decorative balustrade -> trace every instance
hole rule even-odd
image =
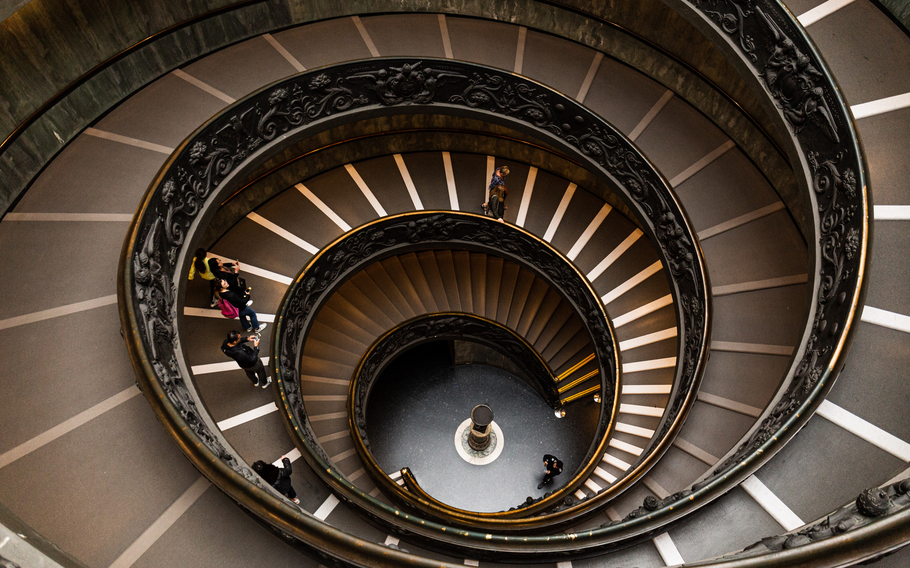
[[[806,328],[789,370],[773,402],[738,447],[688,490],[656,503],[648,503],[635,514],[653,517],[684,515],[692,504],[704,505],[728,491],[770,459],[809,419],[832,386],[844,362],[864,293],[865,269],[870,243],[869,226],[870,204],[866,167],[853,120],[836,82],[826,68],[805,31],[781,3],[771,0],[675,0],[668,2],[740,62],[776,109],[778,118],[791,134],[791,162],[801,170],[810,217],[815,210],[813,233],[806,238],[815,267],[809,267],[812,301]]]
[[[321,307],[346,280],[378,260],[408,252],[445,247],[460,250],[473,250],[501,257],[532,270],[567,301],[584,325],[591,339],[598,365],[602,398],[599,417],[592,444],[572,480],[546,498],[520,510],[495,513],[473,513],[435,506],[406,495],[398,495],[413,511],[427,514],[443,522],[458,522],[471,527],[519,529],[519,525],[508,520],[556,507],[590,476],[601,460],[618,412],[619,372],[618,348],[605,310],[596,293],[575,266],[548,244],[522,229],[473,214],[453,212],[416,212],[384,217],[353,230],[320,251],[293,281],[285,295],[275,321],[272,364],[288,427],[311,466],[330,485],[338,483],[339,474],[323,449],[310,425],[300,392],[300,362],[307,334]],[[365,354],[352,381],[350,407],[355,445],[379,485],[394,493],[399,491],[370,457],[363,441],[363,416],[358,415],[378,370],[391,353],[396,353],[421,330],[428,333],[427,326],[445,335],[444,315],[433,315],[431,320],[420,320],[392,330]],[[496,333],[514,345],[514,353],[526,361],[536,380],[534,386],[554,408],[560,405],[555,383],[543,360],[534,361],[517,337],[498,326],[478,329],[478,320],[469,316],[446,324],[452,328],[458,327],[470,337]],[[359,490],[345,495],[349,501],[362,508],[375,508],[381,501],[362,497]],[[540,519],[536,519],[527,526],[547,524]]]
[[[789,566],[840,566],[869,562],[905,546],[910,542],[910,476],[910,470],[904,470],[901,474],[884,485],[863,490],[856,499],[825,516],[788,533],[767,537],[739,551],[711,560],[686,565],[694,567],[744,568],[761,562],[761,566],[771,568]]]
[[[361,359],[353,375],[348,402],[348,416],[355,447],[368,473],[376,485],[384,489],[384,493],[408,506],[425,511],[438,519],[461,513],[461,511],[437,501],[425,493],[415,494],[421,491],[409,470],[402,475],[410,493],[401,491],[372,457],[367,430],[370,391],[390,361],[410,349],[424,342],[456,339],[483,344],[504,355],[518,367],[522,379],[527,383],[554,409],[561,405],[554,375],[538,352],[517,333],[495,321],[469,313],[444,312],[413,318],[386,332],[371,345]],[[608,432],[597,432],[606,441]],[[525,507],[526,503],[522,503],[513,508]],[[593,445],[600,449],[602,443]]]
[[[321,538],[311,536],[318,524],[272,494],[224,440],[200,403],[180,344],[178,306],[185,282],[182,277],[205,225],[246,168],[260,164],[299,139],[343,123],[387,115],[437,113],[477,117],[506,125],[558,148],[598,176],[624,200],[656,247],[670,283],[677,311],[679,354],[673,390],[656,438],[628,476],[612,487],[616,493],[642,476],[668,448],[693,401],[706,359],[710,311],[706,271],[692,228],[668,184],[638,150],[613,127],[571,99],[524,78],[482,66],[447,60],[376,59],[303,73],[248,96],[206,123],[179,147],[159,173],[143,201],[124,244],[118,287],[125,338],[140,382],[157,415],[197,467],[237,501],[284,532],[329,556],[344,557],[351,537],[332,529],[320,529]],[[559,558],[602,548],[631,535],[646,533],[666,520],[660,515],[590,531],[586,534],[528,538],[524,544],[475,531],[447,531],[445,526],[404,515],[380,503],[364,514],[390,525],[395,533],[411,535],[478,557],[516,558],[546,555]],[[306,294],[288,302],[278,326],[303,341],[302,321],[289,322],[313,307],[308,302],[346,271],[345,254],[319,255],[326,263],[318,274],[294,285]],[[482,218],[471,221],[427,219],[398,227],[403,239],[421,239],[429,233],[461,230],[460,223],[486,223]],[[277,333],[272,360],[284,385],[292,384],[295,346],[283,342]],[[570,297],[585,284],[560,280],[564,275],[543,264],[537,269]],[[588,326],[597,349],[608,354],[612,339],[603,323]],[[515,230],[490,223],[481,231],[501,247]],[[568,507],[546,521],[568,525],[590,510]],[[575,306],[588,322],[595,322],[603,306],[580,302]],[[613,400],[615,371],[601,373],[603,400]],[[340,493],[357,490],[341,479],[329,485]],[[586,502],[588,507],[600,506],[609,496],[610,489]],[[299,412],[299,402],[289,390],[282,402]],[[362,253],[379,244],[365,236],[359,243]],[[368,546],[360,549],[367,556],[377,552]],[[517,256],[521,250],[504,250]],[[299,433],[306,435],[305,421]]]

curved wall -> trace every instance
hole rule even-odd
[[[122,2],[77,0],[61,8],[43,0],[34,0],[0,24],[0,45],[8,56],[0,64],[0,74],[13,79],[0,85],[0,100],[9,101],[0,111],[0,134],[13,137],[0,151],[0,172],[9,182],[0,187],[0,210],[5,212],[32,180],[68,141],[130,94],[160,76],[207,53],[254,36],[303,23],[347,15],[405,11],[450,13],[505,21],[561,36],[598,50],[645,72],[713,119],[752,158],[782,196],[790,195],[795,189],[790,169],[778,148],[782,140],[772,120],[716,49],[683,19],[657,0],[602,6],[581,1],[563,3],[563,7],[531,0],[515,5],[509,2],[395,2],[388,0],[340,4],[324,0],[217,2],[178,7],[163,1]],[[665,53],[686,53],[691,61],[681,63]],[[58,94],[66,95],[50,108],[42,108]],[[712,83],[728,94],[736,104],[713,89]],[[776,142],[770,142],[759,130],[764,130]],[[687,65],[701,73],[710,84],[693,72]],[[34,122],[16,132],[31,117]],[[650,46],[634,36],[646,39]]]

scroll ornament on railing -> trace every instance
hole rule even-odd
[[[853,531],[870,524],[879,518],[910,509],[910,478],[882,487],[876,487],[864,490],[854,501],[838,509],[822,519],[805,526],[797,531],[765,538],[736,553],[722,557],[722,559],[734,559],[747,558],[784,550],[788,550],[824,541],[833,537]]]
[[[235,189],[229,180],[254,157],[267,157],[276,140],[302,136],[315,123],[363,109],[381,113],[384,107],[424,105],[470,109],[527,124],[543,136],[554,136],[579,151],[579,159],[607,172],[640,215],[641,224],[653,233],[675,283],[671,287],[687,306],[692,298],[705,295],[699,252],[679,206],[659,174],[618,131],[575,102],[523,78],[479,66],[453,61],[374,60],[339,65],[327,70],[293,77],[236,103],[195,132],[164,167],[155,186],[151,188],[132,232],[124,285],[130,292],[128,309],[135,320],[137,353],[150,370],[143,372],[163,392],[162,412],[180,416],[173,424],[196,437],[187,441],[205,448],[252,484],[260,482],[214,431],[189,382],[175,327],[177,319],[178,261],[186,263],[197,237],[192,226],[203,214],[217,206],[217,200]],[[346,257],[333,253],[303,285],[308,295],[291,300],[289,312],[305,313],[317,299],[315,295],[345,270]],[[586,321],[596,349],[612,358],[612,339],[598,301],[574,300],[579,313]],[[275,355],[292,409],[305,417],[295,384],[296,360],[286,345],[276,345]],[[688,311],[681,323],[680,337],[688,355],[702,353],[705,310]],[[479,244],[496,246],[520,259],[523,248],[497,226],[475,231],[472,237]],[[534,266],[569,296],[579,299],[590,294],[568,274],[553,269],[555,262],[543,261]],[[408,226],[407,241],[420,242],[422,232],[451,230],[445,222],[426,219]],[[609,401],[615,396],[612,373],[605,370],[602,397]],[[304,419],[299,432],[319,455],[322,450]],[[300,333],[299,322],[286,321],[291,334]],[[383,235],[374,233],[360,244],[369,248],[372,238],[382,241]],[[695,372],[695,363],[681,366],[679,373]]]
[[[774,437],[806,402],[818,398],[812,395],[828,376],[836,363],[832,360],[843,335],[861,281],[864,240],[864,187],[858,187],[858,175],[863,171],[860,154],[851,137],[842,135],[841,131],[849,128],[849,118],[830,78],[820,71],[821,65],[814,60],[811,48],[791,20],[783,15],[775,3],[759,0],[691,0],[692,4],[730,35],[735,36],[742,54],[752,65],[800,146],[811,169],[812,183],[820,220],[818,230],[821,271],[818,276],[816,313],[803,357],[786,392],[771,412],[737,451],[714,470],[714,475],[720,475],[758,450],[761,446]]]
[[[760,59],[753,33],[765,42],[767,50],[761,58],[760,76],[795,134],[810,124],[816,125],[835,143],[839,142],[837,118],[826,98],[826,87],[823,74],[804,50],[800,49],[792,34],[784,31],[788,25],[783,21],[779,23],[770,15],[775,12],[769,8],[762,10],[762,2],[755,0],[734,1],[726,0],[721,5],[728,10],[710,9],[718,5],[718,0],[694,0],[693,4],[700,9],[726,33],[736,36],[742,53],[758,66]],[[752,18],[756,21],[750,27],[748,18]]]
[[[203,419],[189,390],[177,362],[178,340],[176,325],[176,288],[172,280],[172,261],[162,259],[164,250],[169,250],[162,241],[162,222],[160,217],[152,223],[142,240],[142,248],[133,256],[134,291],[138,309],[139,332],[148,350],[148,358],[162,389],[170,402],[194,434],[224,463],[242,475],[252,484],[262,487],[260,478],[249,469],[241,465],[234,455],[225,448]]]

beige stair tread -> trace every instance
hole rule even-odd
[[[419,297],[421,302],[424,307],[424,313],[431,313],[439,311],[439,308],[417,256],[413,253],[410,253],[396,257],[400,262],[406,274],[409,281]]]

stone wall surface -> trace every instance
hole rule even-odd
[[[288,24],[287,11],[259,2],[241,2],[243,6],[162,35],[154,40],[140,44],[152,35],[199,15],[239,3],[216,0],[176,3],[159,0],[120,2],[116,0],[75,0],[66,3],[34,0],[0,24],[0,78],[0,136],[5,138],[21,123],[59,93],[69,88],[69,92],[56,104],[46,110],[0,154],[0,211],[5,211],[32,180],[68,141],[121,101],[158,77],[205,54],[242,40]],[[132,46],[136,48],[99,69],[74,86],[80,77]]]
[[[561,0],[547,3],[531,0],[355,0],[343,3],[330,0],[289,0],[263,1],[193,0],[177,3],[161,0],[71,0],[67,2],[33,0],[0,23],[0,93],[0,137],[4,139],[59,93],[66,95],[43,112],[0,152],[0,212],[5,212],[42,169],[68,142],[115,105],[161,75],[216,50],[260,34],[328,18],[396,12],[438,12],[507,21],[563,37],[601,51],[653,77],[713,119],[747,153],[783,195],[792,181],[788,164],[742,112],[746,111],[779,146],[782,138],[744,82],[740,81],[716,49],[684,20],[659,0],[628,2],[594,2],[590,0]],[[712,82],[735,100],[735,104],[712,87]],[[677,60],[668,53],[679,54],[688,61]]]
[[[29,2],[29,0],[0,0],[0,22],[6,19],[13,14],[20,8]]]
[[[910,4],[905,0],[874,0],[874,2],[882,8],[897,21],[906,33],[910,34]]]

